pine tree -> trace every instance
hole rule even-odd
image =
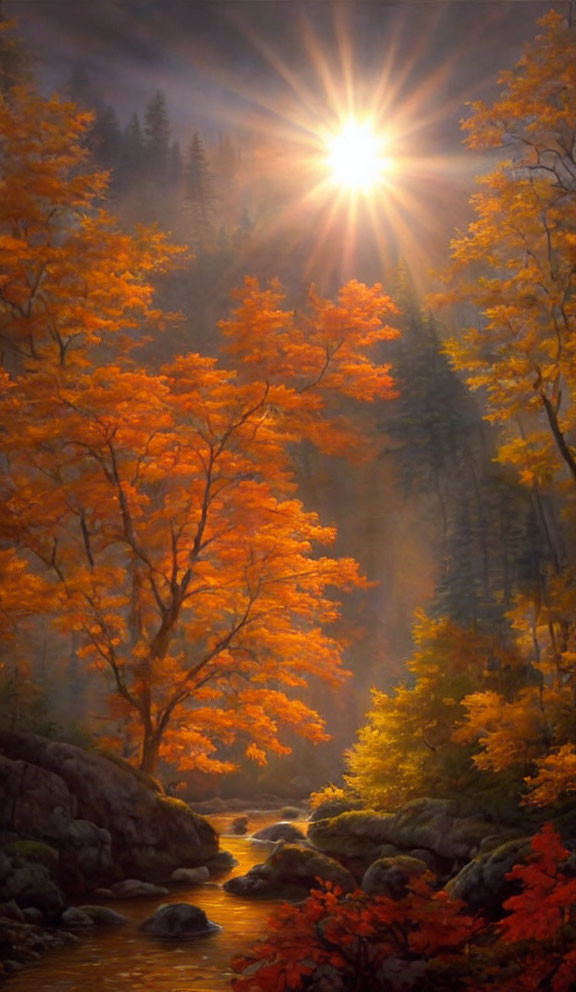
[[[213,182],[203,143],[196,131],[189,146],[185,167],[185,198],[190,210],[192,225],[192,241],[202,244],[208,239],[212,231],[213,195]]]
[[[166,185],[168,180],[168,170],[170,154],[170,136],[171,128],[164,93],[158,89],[146,107],[144,122],[144,151],[146,158],[146,166],[149,177],[161,186]]]

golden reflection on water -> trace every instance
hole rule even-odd
[[[230,989],[229,960],[263,933],[275,903],[271,901],[244,900],[223,891],[220,885],[233,875],[242,875],[254,864],[265,859],[271,846],[249,841],[247,837],[225,836],[228,825],[238,813],[221,817],[210,817],[211,823],[224,834],[220,846],[234,855],[240,864],[220,877],[218,881],[171,889],[170,895],[158,900],[119,900],[107,904],[127,917],[130,923],[118,928],[99,928],[79,937],[78,944],[73,947],[51,951],[37,964],[12,976],[5,985],[7,992],[140,992],[219,992]],[[185,902],[201,906],[210,920],[221,925],[222,930],[193,941],[179,942],[160,941],[139,934],[138,925],[163,902]],[[269,823],[277,822],[279,816],[268,813],[250,816],[249,829],[254,832]],[[307,825],[299,823],[301,830]]]

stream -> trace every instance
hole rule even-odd
[[[239,864],[213,882],[171,888],[169,895],[158,899],[99,901],[128,917],[129,923],[120,927],[100,927],[79,935],[78,944],[68,948],[51,950],[35,965],[29,966],[9,978],[5,984],[7,992],[162,992],[221,992],[230,988],[229,960],[265,932],[266,923],[276,903],[268,900],[247,900],[224,892],[220,885],[232,876],[245,874],[252,865],[266,859],[272,845],[251,842],[249,838],[227,835],[230,823],[239,813],[235,812],[226,815],[206,817],[222,835],[221,848],[232,853]],[[157,940],[140,934],[137,926],[165,902],[185,902],[197,905],[204,910],[209,919],[222,926],[222,930],[191,941],[175,942]],[[267,811],[249,814],[248,831],[253,832],[279,820],[279,816]],[[292,821],[305,831],[307,823]]]

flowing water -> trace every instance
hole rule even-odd
[[[249,841],[248,837],[225,836],[229,823],[238,813],[224,817],[209,817],[216,829],[223,833],[221,847],[234,855],[240,864],[214,882],[175,888],[163,899],[117,900],[106,904],[128,917],[129,923],[121,927],[96,929],[80,936],[76,946],[48,952],[38,963],[12,976],[5,985],[6,992],[219,992],[230,989],[229,960],[266,931],[266,923],[276,903],[269,901],[245,900],[222,891],[221,884],[231,876],[245,874],[252,865],[265,860],[271,846]],[[184,942],[161,941],[139,934],[138,927],[161,903],[186,901],[202,908],[210,920],[221,925],[222,929],[207,936]],[[272,813],[250,816],[249,830],[255,831],[278,820]]]

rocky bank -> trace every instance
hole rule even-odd
[[[62,929],[70,925],[65,916],[70,899],[79,900],[104,890],[121,899],[124,887],[132,896],[136,885],[155,894],[168,891],[158,887],[172,881],[177,870],[205,868],[207,873],[219,863],[219,838],[212,826],[183,802],[165,797],[154,784],[124,764],[98,753],[36,735],[0,732],[0,960],[14,965],[33,958],[49,943],[63,940]]]

